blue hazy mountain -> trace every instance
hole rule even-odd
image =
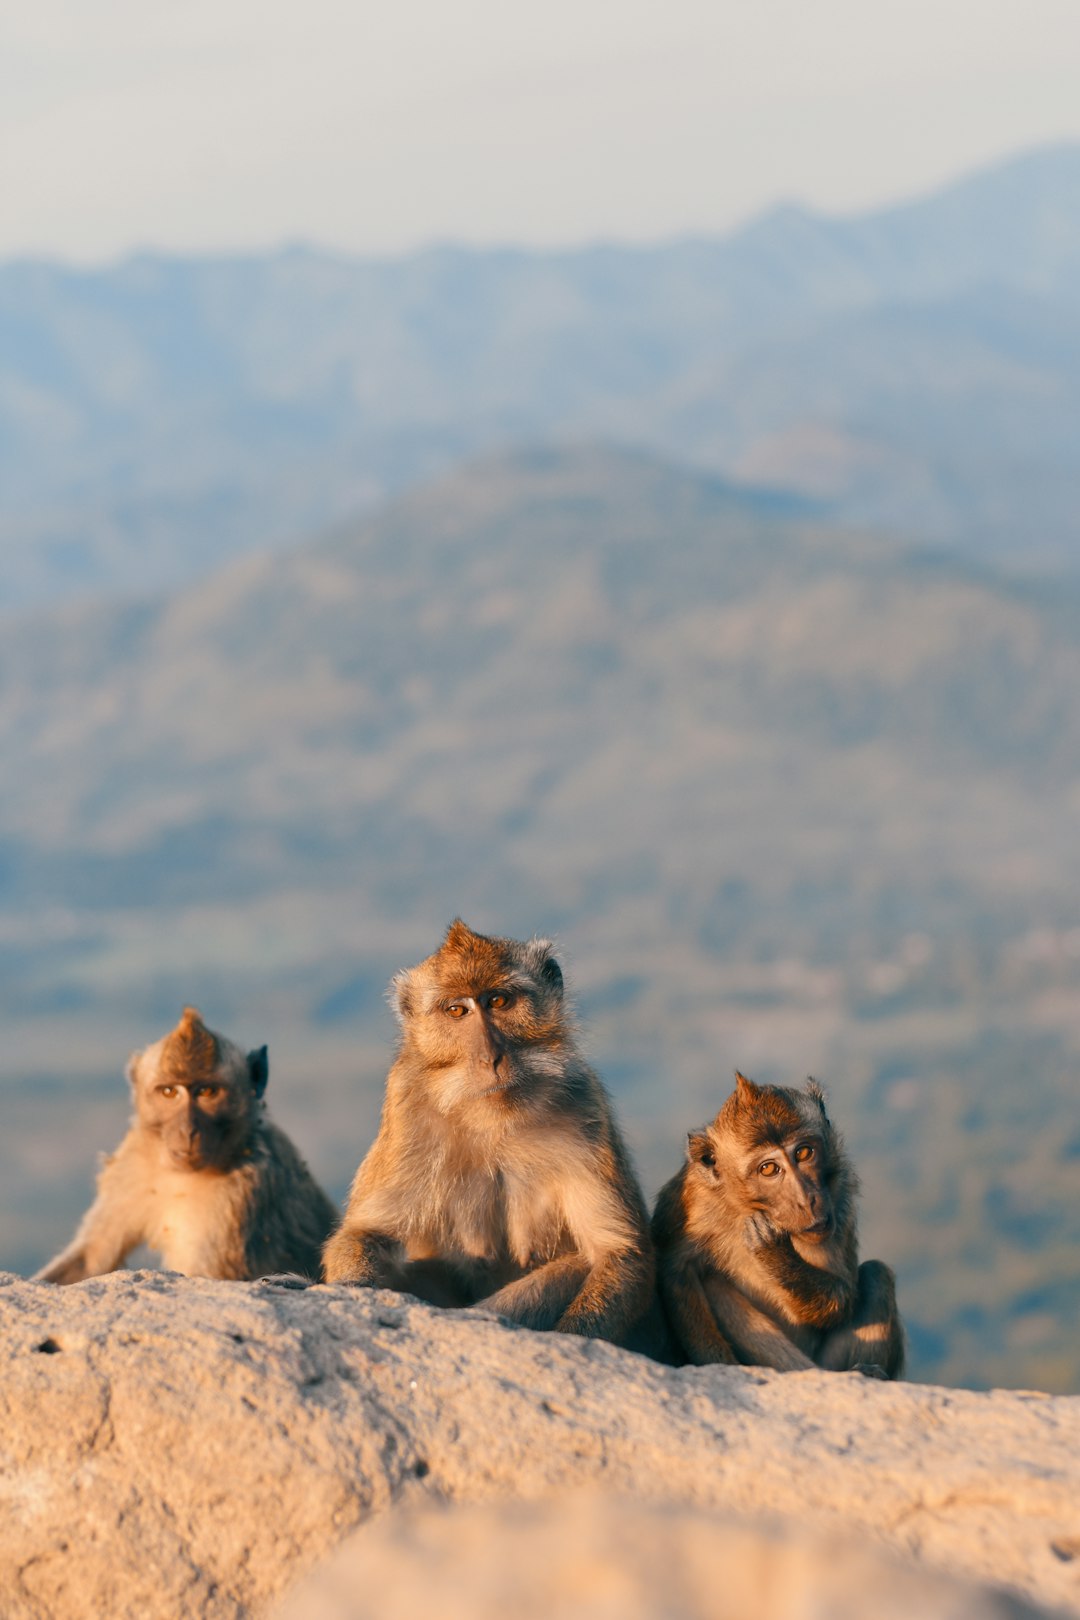
[[[302,248],[235,260],[141,256],[97,271],[24,261],[0,266],[0,609],[82,592],[149,589],[197,575],[215,560],[304,536],[467,456],[540,440],[602,439],[671,456],[748,485],[773,487],[813,500],[829,518],[951,545],[1018,565],[1080,561],[1080,146],[1023,156],[915,203],[852,219],[832,219],[784,206],[729,237],[644,248],[600,246],[562,253],[437,248],[395,260],[358,261]]]
[[[124,1058],[196,1001],[214,1027],[270,1049],[274,1106],[333,1190],[341,1193],[373,1131],[395,1028],[382,996],[392,972],[431,950],[456,912],[481,930],[556,936],[584,1016],[589,1050],[613,1089],[645,1182],[653,1191],[679,1165],[687,1130],[715,1112],[737,1064],[761,1080],[823,1079],[864,1174],[866,1244],[898,1265],[917,1375],[1073,1389],[1080,1383],[1080,1219],[1075,1081],[1080,973],[1080,852],[1075,833],[1080,760],[1080,587],[1009,582],[984,564],[845,530],[793,505],[639,455],[584,448],[487,458],[300,547],[244,558],[176,592],[136,601],[64,606],[6,626],[0,649],[0,1018],[0,1264],[27,1269],[58,1247],[88,1196],[97,1152],[117,1139],[125,1116]]]

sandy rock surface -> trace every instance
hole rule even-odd
[[[6,1620],[102,1615],[112,1620],[261,1615],[356,1526],[394,1504],[505,1502],[599,1484],[610,1491],[744,1514],[788,1516],[951,1573],[998,1583],[1080,1613],[1080,1399],[1007,1392],[984,1395],[817,1373],[784,1376],[747,1368],[667,1369],[604,1344],[514,1330],[479,1312],[443,1313],[391,1293],[221,1283],[150,1273],[119,1273],[60,1290],[0,1275],[0,1615]]]
[[[1051,1613],[1009,1593],[938,1574],[830,1532],[816,1534],[787,1525],[741,1521],[716,1512],[616,1496],[570,1492],[556,1501],[428,1510],[383,1516],[355,1534],[286,1599],[275,1620],[413,1620],[431,1610],[435,1592],[440,1620],[683,1620],[823,1620],[1031,1620]]]

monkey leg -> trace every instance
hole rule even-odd
[[[666,1271],[661,1267],[661,1292],[675,1336],[685,1357],[692,1365],[737,1364],[738,1358],[732,1346],[722,1333],[697,1275],[691,1271]]]
[[[739,1362],[743,1364],[770,1367],[780,1372],[811,1370],[816,1365],[776,1322],[751,1302],[729,1279],[718,1272],[711,1272],[704,1282],[706,1296],[722,1333],[729,1341]]]
[[[431,1304],[444,1308],[459,1308],[472,1304],[475,1298],[475,1291],[460,1268],[447,1261],[431,1258],[404,1262],[398,1269],[399,1280],[390,1285]]]
[[[603,1339],[621,1345],[648,1309],[654,1290],[655,1266],[651,1250],[626,1249],[607,1254],[589,1269],[579,1290],[555,1324],[556,1331]]]
[[[618,1341],[622,1347],[668,1366],[683,1366],[687,1359],[680,1346],[670,1324],[669,1319],[659,1292],[654,1292],[647,1310]]]
[[[889,1267],[880,1261],[870,1260],[859,1265],[855,1306],[850,1321],[826,1335],[817,1358],[818,1364],[827,1370],[844,1371],[858,1368],[868,1375],[896,1379],[902,1376],[905,1352],[902,1323],[896,1304],[894,1275]]]
[[[590,1273],[589,1264],[579,1254],[569,1254],[543,1264],[478,1302],[483,1307],[520,1324],[538,1330],[553,1330],[580,1292]]]

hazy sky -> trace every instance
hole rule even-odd
[[[1019,148],[1080,135],[1080,0],[514,0],[24,0],[0,0],[0,256],[35,252],[83,260],[109,258],[143,245],[191,251],[261,247],[301,239],[357,251],[394,251],[438,239],[563,244],[604,236],[636,240],[721,229],[774,202],[794,198],[834,212],[865,207],[917,192]]]

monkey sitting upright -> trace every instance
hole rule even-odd
[[[327,1282],[393,1287],[443,1305],[483,1305],[526,1326],[626,1342],[654,1303],[654,1264],[643,1201],[602,1085],[577,1051],[564,999],[563,975],[547,941],[487,938],[456,919],[435,955],[397,976],[392,987],[403,1040],[389,1075],[379,1135],[356,1174],[342,1225],[325,1247],[324,1272]]]
[[[176,1030],[131,1058],[127,1068],[135,1111],[127,1135],[101,1168],[95,1200],[70,1244],[37,1274],[37,1280],[65,1284],[117,1269],[132,1249],[143,1243],[160,1253],[166,1268],[188,1274],[239,1281],[290,1270],[318,1278],[321,1247],[337,1218],[337,1211],[312,1176],[289,1138],[267,1119],[263,1099],[269,1075],[266,1046],[248,1054],[205,1027],[197,1010],[187,1007]]]
[[[737,1072],[737,1086],[709,1127],[689,1133],[687,1163],[660,1193],[652,1223],[661,1296],[686,1358],[696,1365],[719,1362],[769,1366],[783,1371],[820,1367],[894,1379],[903,1373],[904,1343],[892,1271],[879,1260],[858,1264],[855,1202],[859,1182],[826,1112],[821,1088],[811,1079],[803,1090],[756,1085]]]

